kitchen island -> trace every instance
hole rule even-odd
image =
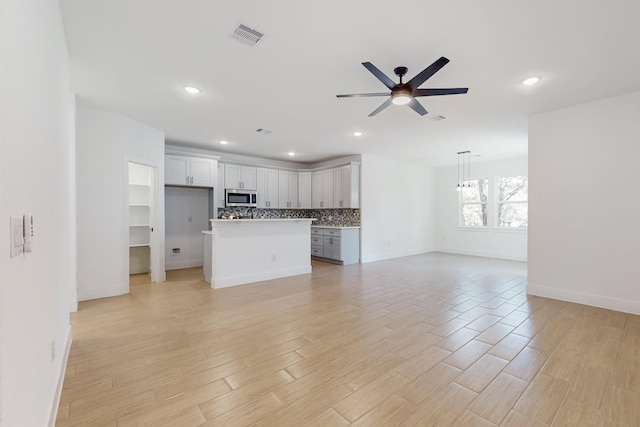
[[[211,220],[212,230],[203,232],[204,238],[204,280],[214,288],[221,288],[277,278],[310,273],[311,269],[310,245],[310,229],[313,219],[306,218],[302,219],[235,219]]]

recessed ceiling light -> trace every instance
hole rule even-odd
[[[354,136],[358,137],[363,135],[363,133],[359,131],[355,131],[357,132],[353,132],[353,136]]]
[[[220,144],[225,145],[229,144],[227,143],[229,142],[225,140],[221,140],[220,143]]]
[[[525,85],[530,86],[535,84],[539,82],[540,81],[540,77],[536,76],[532,76],[534,77],[530,77],[522,81],[522,84]]]
[[[195,87],[191,86],[186,86],[185,85],[184,90],[190,94],[198,94],[202,91],[201,90]]]
[[[295,156],[295,153],[293,152],[289,152],[288,155],[291,156]]]

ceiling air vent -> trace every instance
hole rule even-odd
[[[249,45],[254,46],[263,36],[263,34],[250,28],[246,26],[241,24],[234,32],[232,36],[233,38]]]
[[[438,121],[446,119],[446,117],[441,115],[438,115],[430,117],[430,120],[434,121]]]
[[[268,134],[272,133],[272,131],[265,129],[261,128],[257,128],[259,129],[256,129],[256,132],[264,134]]]

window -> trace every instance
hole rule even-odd
[[[487,217],[488,183],[488,179],[484,179],[472,180],[464,182],[460,194],[460,226],[465,227],[487,227],[488,223]]]
[[[497,204],[497,226],[500,228],[528,228],[528,176],[516,176],[514,177],[501,177],[497,178],[497,192],[496,196]]]

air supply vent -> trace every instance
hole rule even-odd
[[[438,121],[446,119],[446,117],[441,115],[431,116],[430,119],[432,121]]]
[[[264,134],[271,134],[272,132],[273,131],[262,128],[259,128],[255,130],[257,131],[256,132]]]
[[[263,36],[263,34],[246,26],[241,24],[234,32],[232,36],[233,38],[242,42],[249,45],[253,46],[258,43]]]

